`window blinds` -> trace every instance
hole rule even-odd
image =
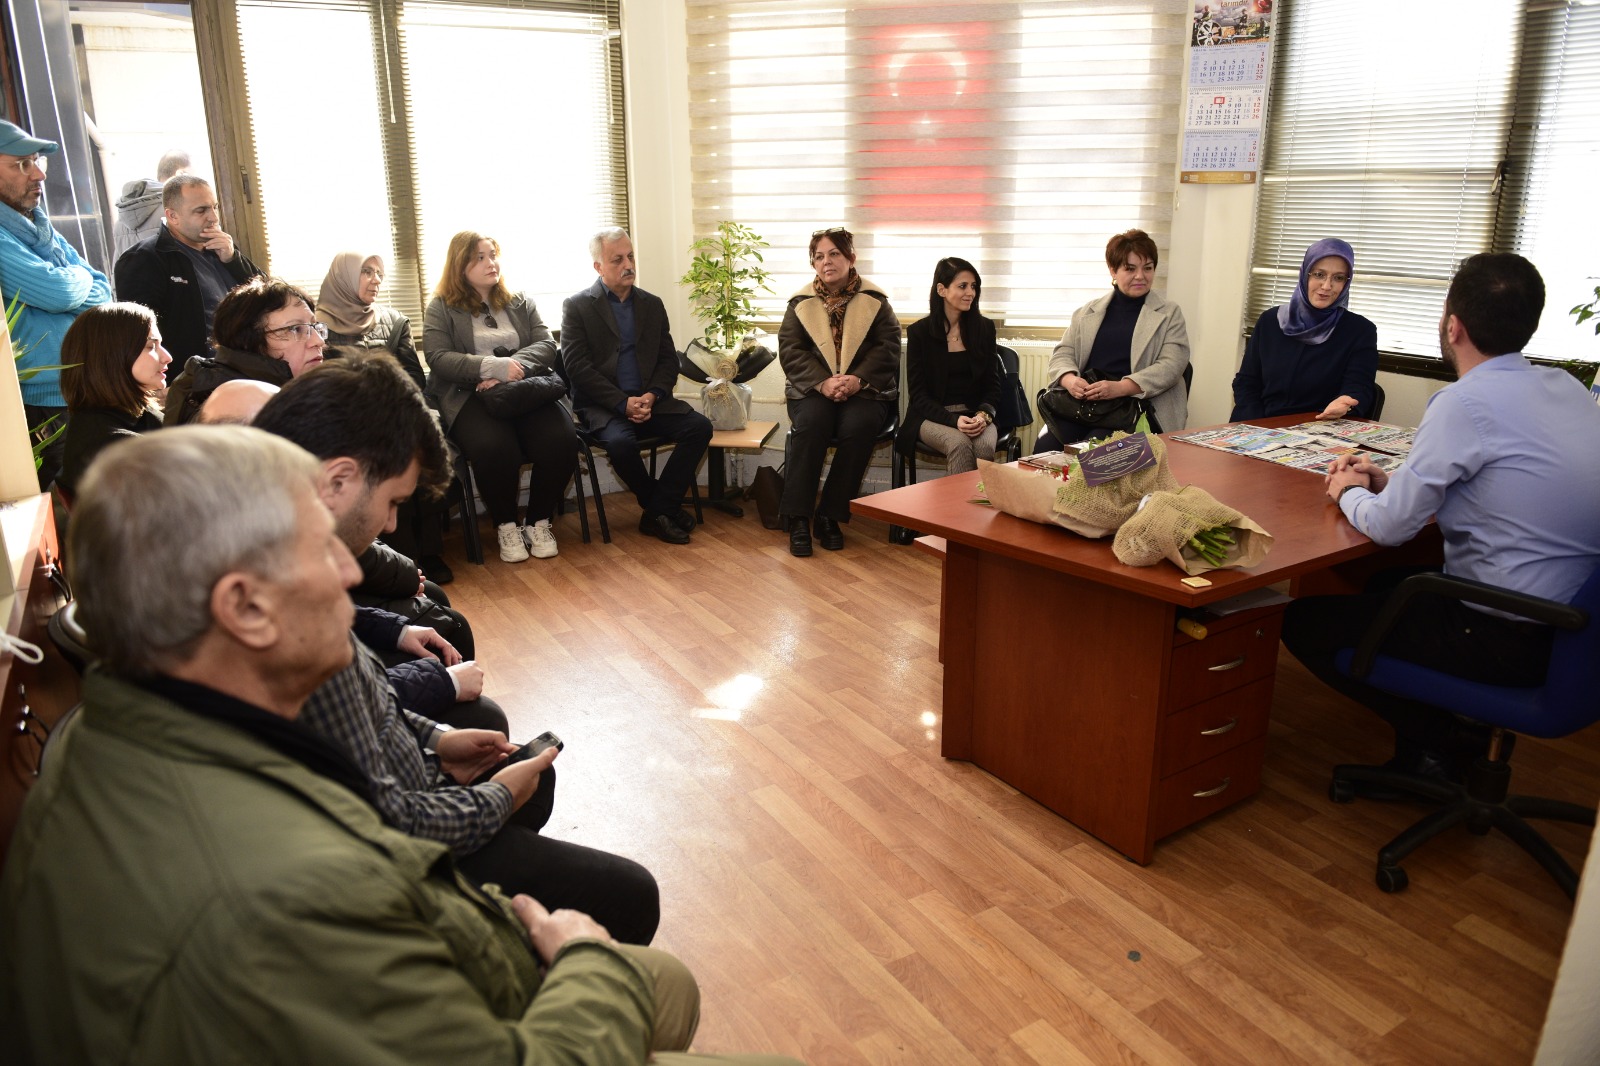
[[[1146,228],[1164,251],[1170,230],[1188,6],[1169,0],[1124,3],[1042,0],[1027,2],[818,2],[814,0],[688,0],[694,231],[705,236],[724,218],[750,225],[773,245],[766,258],[777,292],[763,302],[776,318],[789,295],[811,280],[806,247],[812,231],[843,223],[857,235],[858,271],[886,288],[902,319],[924,316],[935,262],[952,254],[972,261],[983,276],[982,309],[1012,325],[1061,326],[1075,308],[1108,288],[1103,246],[1111,235],[1131,227]]]
[[[389,272],[381,299],[411,317],[417,341],[422,310],[437,282],[450,238],[457,230],[475,230],[501,241],[507,284],[532,295],[547,317],[559,315],[559,301],[592,278],[585,242],[594,230],[628,223],[618,0],[483,2],[472,0],[238,0],[238,14],[259,192],[273,270],[316,294],[332,256],[343,249],[377,251],[388,257]]]
[[[1273,82],[1245,326],[1252,326],[1262,310],[1287,300],[1294,289],[1304,250],[1317,239],[1336,236],[1350,242],[1357,256],[1349,306],[1377,325],[1380,349],[1437,357],[1437,323],[1448,281],[1459,259],[1491,247],[1497,206],[1497,186],[1510,128],[1522,5],[1498,0],[1394,0],[1361,15],[1344,0],[1301,0],[1278,8]]]

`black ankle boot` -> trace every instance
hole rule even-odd
[[[812,539],[807,518],[802,517],[792,517],[789,521],[790,551],[792,556],[799,557],[808,557],[812,555]]]
[[[823,548],[832,551],[840,551],[844,546],[844,538],[839,523],[834,519],[819,515],[814,520],[815,535]]]

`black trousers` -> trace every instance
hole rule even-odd
[[[553,402],[515,418],[501,419],[489,413],[477,396],[469,397],[451,424],[449,435],[471,464],[478,491],[496,526],[516,521],[519,475],[522,465],[532,464],[526,520],[529,524],[552,517],[577,464],[577,437],[570,413],[564,405]]]
[[[470,701],[453,703],[443,708],[433,708],[416,712],[435,721],[457,728],[484,729],[507,733],[509,728],[507,717],[497,702],[485,695]]]
[[[710,421],[698,412],[691,411],[677,414],[655,414],[647,421],[636,424],[621,416],[615,416],[592,434],[604,449],[616,475],[631,491],[646,514],[673,514],[681,508],[713,432]],[[638,439],[655,437],[673,442],[674,446],[658,477],[651,478],[642,457]]]
[[[480,883],[495,883],[508,895],[527,894],[552,911],[563,907],[587,913],[607,929],[614,938],[623,943],[649,945],[660,922],[659,888],[652,874],[637,862],[614,854],[548,837],[517,821],[517,815],[481,848],[457,861],[462,872]]]
[[[1467,725],[1448,709],[1387,693],[1342,674],[1335,666],[1336,654],[1357,644],[1398,583],[1418,569],[1398,569],[1377,574],[1359,596],[1306,597],[1287,607],[1281,639],[1291,653],[1324,683],[1373,710],[1395,729],[1397,754],[1403,757],[1423,751],[1445,756],[1477,755],[1484,733],[1482,726]],[[1536,687],[1544,682],[1554,632],[1547,626],[1490,615],[1441,596],[1415,599],[1383,645],[1384,654],[1474,681],[1512,687]]]
[[[850,519],[849,502],[857,495],[877,438],[894,411],[888,402],[856,395],[840,403],[813,392],[799,399],[786,402],[792,428],[787,445],[781,514],[791,517],[809,517],[814,513],[847,524]],[[817,486],[829,446],[836,441],[835,454],[818,503]]]

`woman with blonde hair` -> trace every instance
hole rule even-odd
[[[61,373],[60,386],[70,413],[63,439],[63,463],[56,482],[70,501],[90,461],[106,446],[118,440],[162,428],[162,403],[166,394],[165,372],[172,358],[164,347],[154,312],[139,304],[122,302],[99,305],[80,313],[62,338],[60,358],[66,368]]]
[[[509,563],[558,555],[551,519],[576,468],[578,446],[572,415],[564,403],[565,385],[554,370],[558,350],[531,297],[508,290],[500,270],[500,246],[493,238],[465,230],[451,238],[444,270],[424,314],[424,346],[429,366],[427,394],[439,410],[444,429],[471,464],[479,493],[496,526],[501,559]],[[517,505],[520,470],[525,463],[532,466],[525,522],[518,522]]]

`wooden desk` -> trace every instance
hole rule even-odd
[[[1313,474],[1183,443],[1168,443],[1169,466],[1181,484],[1198,484],[1251,517],[1276,538],[1271,553],[1256,569],[1212,572],[1209,588],[1189,589],[1170,563],[1136,569],[1116,562],[1109,538],[1096,541],[970,503],[979,474],[956,475],[858,499],[854,512],[946,538],[940,654],[944,663],[942,755],[972,761],[1140,863],[1151,861],[1155,841],[1258,790],[1282,613],[1277,607],[1235,614],[1211,626],[1208,638],[1197,642],[1174,630],[1178,607],[1199,607],[1264,585],[1344,568],[1369,569],[1379,548],[1348,524]],[[1024,620],[1014,641],[999,642],[980,621],[1003,616]]]
[[[749,421],[742,430],[715,430],[708,446],[707,493],[707,505],[720,509],[736,517],[742,517],[744,511],[734,501],[735,497],[726,490],[726,479],[724,449],[760,449],[776,428],[777,421]]]

